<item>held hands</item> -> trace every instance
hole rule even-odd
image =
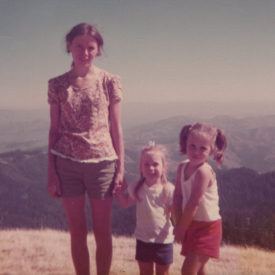
[[[126,188],[127,188],[127,185],[125,181],[123,173],[117,173],[115,177],[114,184],[113,195],[116,196],[121,195]]]
[[[173,233],[175,236],[175,240],[177,243],[181,243],[184,239],[187,229],[187,227],[183,226],[182,226],[178,224],[178,225],[175,226],[173,232]]]
[[[49,193],[51,197],[56,198],[60,198],[61,196],[61,187],[59,179],[56,173],[52,171],[48,173],[48,183],[47,187],[48,193]]]

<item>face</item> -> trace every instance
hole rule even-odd
[[[209,137],[207,135],[198,133],[191,133],[188,138],[186,147],[187,155],[191,163],[195,165],[199,165],[206,161],[209,156],[212,152],[211,142]]]
[[[68,46],[68,50],[71,52],[73,60],[75,66],[82,66],[86,67],[90,66],[95,58],[98,54],[98,45],[96,41],[89,35],[77,35],[73,40]]]
[[[147,152],[143,154],[141,164],[141,172],[143,176],[144,176],[146,180],[152,181],[160,179],[163,173],[163,161],[162,156],[160,153],[154,152]]]

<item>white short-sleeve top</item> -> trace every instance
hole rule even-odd
[[[153,185],[149,187],[145,182],[138,192],[139,201],[136,200],[136,220],[135,237],[139,240],[144,242],[155,243],[172,243],[174,239],[173,231],[173,227],[170,218],[170,211],[172,204],[173,199],[174,185],[170,183],[163,184],[161,183]],[[130,196],[135,200],[134,191],[136,184],[137,183],[133,183],[128,186],[128,191]]]

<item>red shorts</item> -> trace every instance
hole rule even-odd
[[[190,253],[194,253],[207,255],[214,258],[219,258],[219,251],[220,245],[222,238],[222,220],[216,220],[218,221],[209,222],[193,221],[187,230],[185,237],[182,243],[182,249],[181,254],[185,256]]]

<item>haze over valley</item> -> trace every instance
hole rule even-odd
[[[194,123],[198,121],[214,125],[224,130],[227,136],[228,142],[228,148],[224,165],[225,168],[234,168],[243,166],[259,172],[271,171],[275,169],[275,115],[273,115],[273,105],[271,102],[263,104],[258,104],[257,108],[251,103],[247,104],[241,103],[220,103],[215,105],[213,102],[197,102],[189,103],[173,102],[167,103],[131,103],[123,105],[122,117],[127,161],[136,163],[140,148],[151,140],[166,145],[169,150],[169,155],[172,172],[174,172],[176,164],[182,158],[178,152],[178,136],[181,129],[185,124]],[[14,150],[28,150],[47,146],[49,125],[49,109],[32,110],[12,109],[10,110],[0,110],[0,152],[8,152]]]

